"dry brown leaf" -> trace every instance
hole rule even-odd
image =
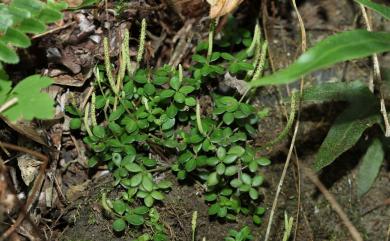
[[[207,0],[211,7],[210,8],[210,12],[209,14],[210,18],[215,18],[220,17],[232,12],[234,9],[238,7],[238,5],[244,0]]]
[[[37,160],[32,156],[28,154],[24,154],[18,157],[17,158],[17,162],[20,169],[22,178],[24,182],[28,187],[30,184],[35,178],[38,175],[39,169],[41,162]]]
[[[17,121],[19,122],[14,123],[2,116],[0,116],[0,119],[4,121],[8,126],[20,134],[42,145],[47,146],[48,146],[46,141],[42,134],[41,134],[36,130],[39,129],[35,126],[33,126],[31,122]]]

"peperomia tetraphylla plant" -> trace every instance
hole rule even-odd
[[[95,71],[95,90],[82,118],[79,111],[73,111],[73,115],[79,119],[84,118],[83,127],[87,134],[84,139],[94,154],[89,160],[90,168],[104,163],[113,174],[114,184],[122,188],[121,199],[112,201],[104,197],[104,206],[113,213],[116,219],[113,225],[115,231],[123,231],[127,223],[135,226],[142,225],[147,218],[147,211],[157,202],[164,200],[165,192],[173,185],[170,181],[163,179],[161,173],[171,169],[180,181],[194,180],[201,183],[204,188],[204,199],[210,204],[209,213],[223,219],[235,220],[238,213],[253,215],[253,221],[258,225],[265,210],[259,206],[260,193],[259,188],[263,182],[262,167],[271,164],[267,158],[257,156],[256,148],[252,146],[253,140],[257,133],[258,122],[264,115],[253,106],[243,102],[248,91],[241,96],[237,94],[227,96],[219,93],[205,93],[205,85],[213,85],[227,73],[243,76],[247,79],[261,72],[264,66],[266,43],[260,44],[260,30],[253,38],[253,43],[249,48],[234,54],[223,52],[214,52],[209,49],[213,45],[212,37],[207,44],[201,43],[194,58],[195,66],[185,72],[181,66],[177,69],[167,65],[154,69],[140,68],[143,53],[146,24],[143,20],[137,61],[133,63],[129,59],[128,32],[125,33],[116,77],[113,73],[108,52],[108,41],[104,39],[105,47],[105,65],[97,67]],[[206,99],[211,99],[210,104],[202,103]],[[206,56],[201,55],[203,50],[208,52]],[[143,205],[135,208],[141,201]]]

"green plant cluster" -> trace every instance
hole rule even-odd
[[[178,181],[190,179],[201,183],[205,189],[204,198],[210,205],[209,214],[228,220],[236,220],[236,215],[240,213],[253,215],[253,221],[258,225],[265,210],[259,206],[259,188],[263,182],[261,167],[271,164],[266,157],[258,157],[256,148],[251,145],[257,133],[257,125],[263,114],[254,107],[242,101],[245,96],[238,100],[239,95],[223,95],[216,92],[204,93],[209,82],[212,86],[227,72],[245,76],[256,67],[257,57],[245,50],[232,54],[225,52],[214,52],[205,56],[201,53],[209,48],[210,44],[200,43],[197,54],[193,57],[195,65],[185,73],[180,65],[177,70],[168,65],[155,69],[147,69],[139,68],[139,57],[136,64],[132,63],[128,56],[128,33],[125,33],[117,76],[113,76],[108,56],[108,47],[106,43],[105,64],[95,69],[96,90],[86,108],[84,113],[73,106],[66,108],[74,117],[71,121],[71,128],[75,129],[82,128],[88,133],[84,140],[95,154],[89,159],[89,167],[105,163],[115,178],[114,184],[122,187],[123,191],[120,199],[112,202],[112,208],[118,216],[114,223],[114,230],[121,231],[125,228],[124,223],[135,226],[144,225],[148,211],[156,202],[164,200],[165,193],[173,184],[169,181],[160,179],[159,174],[163,171],[171,169],[177,175]],[[202,94],[212,99],[210,104],[202,104]],[[143,50],[143,45],[140,45],[137,57]],[[130,207],[139,205],[140,201],[143,205],[134,209]],[[144,41],[141,29],[140,44]],[[172,158],[177,160],[170,164]]]
[[[28,34],[38,34],[44,32],[48,24],[60,20],[63,16],[61,11],[67,7],[67,3],[49,0],[45,3],[37,0],[13,0],[8,4],[0,3],[0,114],[13,121],[21,119],[26,120],[32,120],[33,118],[48,119],[52,117],[54,113],[54,102],[47,94],[41,93],[41,89],[47,87],[53,82],[50,78],[37,75],[30,76],[20,81],[16,87],[12,88],[12,83],[8,80],[8,76],[3,67],[3,63],[8,64],[15,64],[19,62],[19,58],[16,52],[17,48],[28,48],[31,44],[31,40]]]
[[[246,241],[253,240],[254,238],[249,227],[248,226],[244,226],[240,231],[233,230],[229,230],[229,235],[223,240],[228,241]]]

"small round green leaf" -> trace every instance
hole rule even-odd
[[[121,215],[126,211],[126,209],[127,205],[121,200],[115,200],[113,203],[113,208],[115,212]]]
[[[252,180],[250,176],[248,174],[244,173],[242,173],[241,178],[241,179],[243,182],[244,183],[248,185],[251,185],[252,184]]]
[[[144,204],[148,207],[152,207],[154,202],[154,198],[150,195],[149,195],[145,197],[144,200]]]
[[[226,112],[223,116],[223,121],[225,124],[230,125],[232,122],[233,124],[234,118],[234,114],[230,112]]]
[[[256,161],[259,165],[263,166],[267,166],[270,165],[271,161],[268,159],[264,157],[263,157],[256,159]]]
[[[142,185],[145,190],[149,192],[151,192],[153,189],[153,185],[154,187],[153,181],[146,175],[144,175],[142,179]]]
[[[182,86],[179,90],[179,92],[184,93],[182,94],[187,95],[195,90],[196,89],[192,86]]]
[[[235,145],[237,146],[233,146],[229,149],[228,154],[239,156],[241,156],[245,153],[245,149],[243,147],[239,146]]]
[[[164,198],[164,194],[161,192],[157,191],[153,191],[151,194],[152,197],[157,200],[163,200]]]
[[[128,223],[135,226],[139,226],[143,224],[144,223],[144,219],[143,216],[136,214],[130,214],[130,213],[126,215],[125,218]]]
[[[237,188],[241,186],[242,185],[242,181],[237,178],[236,178],[232,180],[231,179],[230,185],[235,188]]]
[[[178,91],[181,85],[181,83],[178,76],[173,76],[175,77],[172,77],[170,81],[170,85],[173,89],[177,91],[177,89]]]
[[[162,91],[161,91],[159,96],[163,99],[165,99],[171,97],[175,94],[175,91],[171,89],[167,89]]]
[[[170,118],[166,120],[162,125],[162,130],[168,130],[172,128],[175,124],[175,118]]]
[[[256,172],[258,168],[258,163],[254,160],[253,160],[249,163],[248,167],[251,172]]]
[[[238,167],[234,165],[232,166],[228,166],[225,170],[225,171],[224,175],[227,176],[231,176],[235,175],[238,171]]]
[[[178,103],[184,103],[185,101],[185,95],[179,92],[176,92],[174,96],[174,100]]]
[[[131,210],[132,212],[132,213],[140,215],[143,215],[149,212],[149,208],[145,206],[142,206],[135,208]]]
[[[223,147],[219,147],[217,150],[217,157],[221,160],[223,160],[226,154],[226,149]]]
[[[166,113],[169,118],[175,118],[176,115],[178,111],[178,108],[173,104],[172,104],[167,108]]]
[[[113,223],[112,226],[114,231],[118,232],[122,232],[126,227],[126,224],[124,220],[120,219],[116,219]]]
[[[257,225],[260,225],[262,222],[261,216],[260,218],[258,215],[253,215],[253,223]]]
[[[218,182],[218,176],[217,172],[214,172],[210,173],[207,179],[207,185],[209,186],[213,186],[217,184],[218,184],[219,180]]]
[[[154,94],[156,90],[156,89],[153,84],[149,83],[146,83],[144,86],[144,90],[146,94],[150,96]]]
[[[92,130],[92,131],[94,135],[95,136],[101,139],[105,138],[106,134],[105,128],[101,126],[94,126]]]
[[[7,45],[0,41],[0,61],[11,64],[15,64],[19,62],[19,58],[15,51],[8,47],[7,46]]]
[[[28,33],[38,34],[44,32],[46,28],[45,24],[40,21],[36,20],[32,18],[28,18],[23,20],[18,27],[19,30],[23,32]]]
[[[112,160],[115,165],[119,167],[120,165],[121,167],[122,156],[118,153],[112,153]]]
[[[72,118],[69,123],[69,125],[70,129],[74,130],[82,128],[81,127],[82,122],[80,118]]]
[[[227,154],[223,160],[224,163],[226,164],[230,164],[232,163],[238,158],[237,155],[229,154],[228,155]]]
[[[158,188],[163,189],[167,189],[171,187],[172,186],[172,182],[171,182],[167,180],[163,180],[161,181],[157,184],[157,186]]]
[[[193,97],[189,97],[185,98],[185,105],[192,107],[192,106],[196,106],[196,99]]]
[[[222,207],[218,210],[218,214],[217,212],[218,217],[222,217],[222,218],[226,216],[227,214],[227,207]]]
[[[126,124],[125,128],[128,133],[132,133],[138,129],[138,125],[137,124],[133,119],[129,119],[126,123]]]
[[[220,207],[217,203],[212,205],[208,208],[208,213],[209,215],[213,215],[217,214],[220,208]]]
[[[209,194],[205,195],[205,201],[211,202],[216,200],[217,199],[217,195],[214,193]]]
[[[134,172],[137,173],[142,171],[143,170],[140,165],[137,164],[133,162],[131,163],[127,163],[123,166],[130,172]]]
[[[30,46],[31,45],[31,41],[30,40],[24,33],[19,31],[19,30],[12,28],[8,28],[4,36],[2,36],[1,40],[7,43],[9,43],[17,47],[26,48]]]
[[[225,165],[223,163],[219,163],[216,168],[216,173],[217,171],[218,175],[223,175],[225,171]]]
[[[250,188],[249,193],[250,198],[254,200],[258,199],[259,195],[256,189],[252,188]]]
[[[217,160],[219,159],[215,157],[211,157],[207,159],[207,162],[206,160],[207,165],[212,166],[218,165],[217,164],[221,161]]]
[[[226,96],[219,98],[218,104],[219,102],[221,106],[225,108],[225,110],[229,112],[233,112],[237,110],[239,105],[237,100],[235,98],[227,96]]]
[[[252,184],[250,184],[254,187],[257,187],[261,185],[262,184],[264,179],[263,176],[258,175],[254,177],[252,181]]]
[[[185,165],[185,168],[187,172],[191,172],[196,169],[196,163],[197,165],[196,159],[191,158],[193,159],[188,160]]]
[[[130,179],[130,183],[132,187],[135,187],[139,185],[140,183],[141,185],[143,175],[141,174],[143,173],[139,173],[135,175]]]

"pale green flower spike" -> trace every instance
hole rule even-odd
[[[126,52],[125,45],[126,39],[124,38],[121,48],[121,52],[119,64],[119,68],[117,77],[116,88],[118,92],[119,93],[121,89],[122,84],[125,74],[127,65],[126,58]]]
[[[253,54],[253,53],[258,46],[260,46],[260,42],[261,36],[260,26],[257,20],[257,24],[256,22],[253,38],[250,46],[246,51],[249,56],[252,56]]]
[[[214,34],[215,28],[217,23],[216,20],[211,20],[209,32],[208,44],[207,61],[207,62],[211,62],[210,61],[212,55],[213,49],[213,44]]]
[[[130,53],[129,47],[129,43],[130,35],[128,29],[126,29],[124,34],[123,45],[122,50],[123,48],[123,57],[126,67],[129,76],[133,75],[132,74],[131,67],[130,57],[129,53]]]
[[[89,102],[88,102],[85,107],[84,114],[84,120],[83,118],[85,128],[89,136],[93,136],[93,134],[89,126],[88,120],[89,114],[89,109],[90,105]]]
[[[258,64],[254,75],[253,76],[252,80],[258,79],[261,75],[263,71],[265,63],[266,55],[267,53],[268,43],[269,42],[265,41],[264,42],[261,49],[261,55],[260,53]]]
[[[181,64],[179,64],[179,80],[181,84],[183,80],[183,69]]]
[[[192,217],[192,223],[191,221],[192,227],[192,241],[195,241],[195,235],[197,223],[197,211],[194,211]]]
[[[290,237],[293,225],[293,221],[294,221],[293,217],[288,217],[288,213],[287,215],[286,211],[284,216],[285,218],[284,222],[285,220],[285,229],[282,241],[287,241],[289,238]]]
[[[291,101],[290,114],[285,128],[279,134],[276,138],[265,144],[264,147],[268,147],[272,146],[276,144],[285,138],[289,132],[294,122],[296,114],[298,108],[299,96],[299,92],[294,92],[291,97]]]
[[[141,31],[139,41],[139,46],[137,54],[136,62],[138,67],[139,65],[142,60],[144,52],[144,48],[146,35],[146,28],[147,26],[146,21],[147,20],[143,19],[141,25]]]

